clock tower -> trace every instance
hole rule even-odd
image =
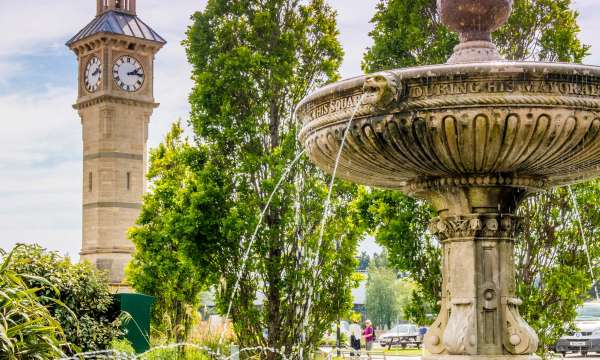
[[[108,271],[111,284],[114,288],[124,287],[124,270],[130,258],[134,248],[127,236],[128,229],[133,226],[140,212],[143,194],[145,190],[148,126],[153,109],[159,105],[154,101],[153,90],[154,58],[166,41],[136,16],[136,0],[97,0],[97,16],[66,44],[77,56],[79,66],[78,97],[75,107],[81,119],[83,139],[83,220],[81,259],[89,261],[100,269]]]

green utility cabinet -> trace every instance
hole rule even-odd
[[[150,322],[152,306],[154,302],[154,297],[146,295],[130,293],[115,294],[115,305],[119,312],[127,312],[132,318],[123,325],[126,332],[125,337],[132,345],[137,353],[142,353],[150,349]]]

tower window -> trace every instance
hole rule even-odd
[[[127,177],[126,181],[127,185],[127,190],[130,190],[131,186],[131,173],[129,172],[127,172]]]
[[[93,188],[93,176],[92,172],[89,172],[88,177],[88,191],[91,192],[92,192]]]

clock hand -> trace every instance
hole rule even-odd
[[[137,72],[139,71],[137,70],[130,72],[126,75],[132,76],[133,75],[140,77],[143,76]]]
[[[100,73],[100,69],[98,68],[90,75],[94,76],[98,75]]]

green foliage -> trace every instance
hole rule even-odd
[[[192,146],[183,137],[183,129],[179,123],[175,123],[161,145],[151,151],[148,178],[152,183],[149,193],[145,196],[142,210],[136,226],[130,232],[130,237],[137,248],[127,270],[128,278],[135,290],[155,297],[152,324],[155,329],[166,336],[167,341],[181,342],[187,339],[196,316],[202,290],[206,288],[209,278],[213,277],[218,265],[210,255],[221,250],[218,224],[213,221],[213,216],[222,216],[224,200],[216,183],[218,174],[212,174],[210,165],[206,165],[206,155],[201,147]],[[203,254],[193,261],[188,256],[190,251]]]
[[[167,349],[162,349],[152,350],[142,355],[139,359],[148,360],[208,360],[213,359],[207,353],[206,351],[193,349],[194,348],[187,349],[183,351],[179,348],[169,348]]]
[[[436,10],[436,0],[380,0],[377,6],[377,11],[372,20],[375,29],[369,34],[375,42],[365,55],[362,68],[368,72],[419,65],[436,64],[445,63],[450,56],[454,46],[458,44],[458,36],[450,32],[441,22]],[[582,44],[578,37],[580,29],[577,23],[577,12],[571,9],[572,0],[514,0],[514,12],[506,25],[494,33],[493,37],[501,52],[507,59],[518,60],[558,61],[579,62],[588,54],[589,46]]]
[[[221,312],[226,314],[233,291],[237,290],[231,314],[235,330],[241,347],[266,346],[281,349],[290,356],[299,346],[307,350],[316,345],[330,324],[349,309],[351,302],[352,275],[356,267],[354,254],[360,231],[352,220],[354,209],[349,203],[355,190],[354,186],[341,182],[336,183],[332,199],[331,218],[325,225],[324,240],[320,248],[318,236],[329,179],[304,157],[291,170],[281,189],[275,194],[256,238],[252,235],[274,187],[290,162],[301,150],[296,138],[300,126],[293,117],[296,104],[315,87],[338,78],[337,70],[342,58],[334,12],[323,0],[267,0],[259,3],[247,0],[209,0],[205,10],[195,14],[185,43],[189,60],[193,66],[194,89],[190,97],[192,110],[191,121],[197,142],[206,148],[207,164],[213,167],[214,176],[222,180],[215,189],[223,199],[216,204],[223,212],[198,212],[204,227],[215,224],[215,245],[222,247],[217,251],[201,251],[193,241],[187,250],[195,264],[207,258],[216,259],[211,270],[219,276],[217,302]],[[314,266],[309,259],[316,257],[317,250],[321,253]],[[306,315],[307,301],[311,302],[311,313]],[[264,300],[257,300],[257,291],[264,294]],[[247,263],[241,265],[248,247]],[[255,307],[255,301],[261,301],[265,306]],[[239,288],[235,286],[242,271]]]
[[[66,347],[66,340],[59,322],[54,319],[45,304],[54,301],[52,297],[40,296],[36,293],[41,289],[28,286],[28,281],[42,284],[53,292],[49,295],[57,296],[58,292],[47,280],[18,272],[14,270],[15,252],[20,250],[18,245],[9,255],[0,249],[0,358],[9,360],[48,359],[64,356],[62,349]]]
[[[576,309],[586,297],[591,285],[588,260],[572,200],[566,188],[562,188],[528,199],[519,209],[518,214],[522,216],[524,229],[516,244],[517,280],[517,294],[524,302],[521,311],[525,319],[538,331],[541,342],[547,346],[554,344],[568,329],[576,315]],[[600,189],[598,181],[574,186],[574,193],[579,204],[586,238],[593,239],[600,230],[600,218],[598,214],[597,204],[600,199]],[[596,241],[592,241],[589,249],[593,260],[600,255],[600,246]],[[543,355],[547,349],[540,347],[539,351]]]
[[[376,328],[390,328],[403,318],[403,311],[409,304],[411,295],[415,290],[415,284],[408,279],[398,279],[397,273],[392,269],[385,266],[380,267],[372,266],[369,269],[369,275],[366,290],[366,303],[367,317],[372,321]]]
[[[543,344],[547,347],[564,331],[565,325],[574,318],[576,306],[582,301],[585,290],[590,285],[581,238],[578,234],[572,206],[564,190],[555,190],[528,200],[519,210],[519,214],[528,220],[526,230],[517,241],[517,294],[525,301],[521,309],[525,318],[539,333]],[[407,273],[420,285],[406,311],[413,321],[424,324],[428,313],[437,312],[436,302],[440,295],[441,278],[439,245],[426,231],[429,219],[434,214],[426,203],[409,199],[400,194],[376,190],[361,193],[361,217],[371,229],[377,240],[389,250],[390,261],[399,271]],[[459,39],[446,29],[435,12],[435,0],[380,0],[373,21],[375,28],[371,34],[375,42],[365,55],[362,67],[368,72],[400,67],[444,63]],[[571,0],[515,0],[513,13],[507,24],[492,35],[500,51],[507,59],[580,62],[590,49],[578,39],[577,12],[571,9]],[[581,204],[585,230],[592,240],[600,228],[598,212],[593,205],[598,201],[598,183],[579,185],[576,192]]]
[[[367,228],[375,229],[374,234],[378,243],[385,247],[387,255],[383,260],[372,259],[370,263],[387,262],[399,272],[408,274],[419,286],[413,291],[411,303],[407,305],[407,318],[418,324],[428,324],[432,319],[426,315],[438,311],[437,300],[441,291],[441,253],[439,243],[427,233],[427,227],[430,220],[435,214],[432,208],[425,202],[407,197],[399,192],[388,191],[375,189],[370,190],[361,189],[357,202],[361,218]]]
[[[369,278],[366,289],[366,306],[367,314],[375,327],[380,328],[389,328],[399,320],[400,313],[397,301],[395,288],[396,276],[395,272],[390,269],[384,268],[375,268],[370,270],[369,274]]]
[[[114,319],[113,300],[106,278],[88,263],[72,264],[68,258],[61,256],[57,253],[48,251],[36,245],[24,245],[14,248],[13,259],[9,266],[12,271],[24,275],[24,281],[28,288],[36,288],[36,294],[42,303],[50,309],[52,315],[61,325],[64,330],[68,342],[78,350],[84,351],[103,350],[108,348],[113,340],[121,334],[118,319]]]
[[[513,14],[509,19],[508,24],[497,31],[493,35],[494,41],[503,55],[509,60],[524,60],[572,62],[581,62],[585,56],[589,54],[590,46],[581,43],[578,37],[580,30],[577,20],[578,13],[571,8],[572,0],[516,0],[514,4]]]
[[[437,11],[435,0],[379,0],[376,13],[371,21],[374,25],[374,29],[368,34],[374,39],[374,44],[367,51],[363,60],[363,68],[366,72],[370,72],[426,64],[436,64],[445,63],[451,53],[454,46],[458,44],[458,36],[450,32],[440,21]]]
[[[135,350],[132,345],[128,340],[124,339],[115,339],[111,344],[109,348],[123,354],[135,355]]]

